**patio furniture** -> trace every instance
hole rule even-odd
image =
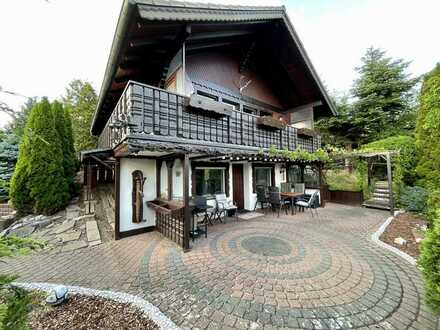
[[[222,216],[227,217],[231,212],[237,221],[237,213],[238,207],[231,202],[231,201],[227,199],[226,194],[217,194],[215,195],[216,203],[216,209],[215,220],[219,221],[220,222],[224,222],[221,220]]]
[[[260,203],[261,207],[262,208],[264,212],[264,205],[269,203],[267,192],[267,187],[265,186],[260,185],[256,187],[256,191],[257,197],[256,202],[254,207],[254,211],[255,211],[258,203]]]
[[[291,192],[293,191],[292,187],[293,188],[292,184],[289,182],[283,182],[280,184],[281,188],[281,192]]]
[[[212,207],[207,205],[207,201],[206,197],[202,196],[195,196],[193,200],[192,207],[193,205],[192,214],[192,229],[190,233],[193,240],[193,242],[195,237],[199,237],[203,233],[207,238],[207,227],[209,222],[212,215]],[[197,221],[195,224],[195,217]]]
[[[279,187],[273,186],[269,186],[268,189],[269,193],[275,192],[279,192],[280,191]]]
[[[303,183],[295,183],[294,186],[294,191],[300,193],[304,194],[305,192],[305,184]]]
[[[313,210],[315,210],[317,217],[318,215],[316,204],[316,200],[318,197],[318,192],[316,191],[314,192],[313,192],[309,200],[307,201],[303,199],[297,201],[295,204],[300,207],[310,209],[310,210],[312,217],[314,217],[313,212]]]
[[[279,192],[270,192],[269,195],[269,201],[271,205],[272,211],[274,213],[276,209],[278,212],[278,216],[279,218],[281,208],[282,209],[284,209],[286,213],[287,216],[287,213],[288,215],[285,201],[281,199],[281,196]]]
[[[304,194],[297,192],[281,192],[280,194],[281,198],[286,202],[284,203],[290,205],[292,215],[296,214],[295,213],[295,205],[296,199],[300,198],[304,196]]]

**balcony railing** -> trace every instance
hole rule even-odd
[[[127,85],[111,116],[99,138],[99,148],[113,148],[125,139],[158,136],[183,139],[189,142],[192,140],[205,141],[211,144],[232,145],[243,147],[270,148],[272,145],[279,149],[287,148],[294,151],[297,147],[312,152],[320,147],[321,141],[319,136],[299,136],[296,128],[289,126],[280,130],[273,130],[257,125],[258,116],[237,111],[233,111],[231,116],[217,117],[202,111],[195,111],[188,106],[188,97],[147,85],[131,81]]]

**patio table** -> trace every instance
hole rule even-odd
[[[291,212],[293,216],[294,214],[294,201],[296,198],[304,196],[304,193],[296,192],[282,192],[281,191],[280,196],[285,199],[290,199],[291,201]]]

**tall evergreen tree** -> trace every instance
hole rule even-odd
[[[415,172],[421,177],[420,184],[430,189],[440,189],[440,62],[433,71],[425,75],[419,99],[420,106],[418,111],[416,131],[416,141],[420,156],[420,160]]]
[[[360,76],[355,82],[352,91],[353,96],[356,98],[353,109],[352,117],[353,125],[359,128],[360,138],[360,142],[364,143],[368,142],[400,133],[404,130],[412,128],[411,118],[414,119],[410,115],[413,108],[413,89],[418,80],[417,78],[411,78],[406,72],[410,63],[406,62],[401,59],[393,59],[387,56],[383,50],[377,49],[370,47],[361,59],[362,65],[356,69]]]
[[[84,150],[96,148],[97,142],[97,138],[90,134],[90,129],[93,118],[93,115],[97,105],[97,96],[95,91],[90,83],[79,80],[73,80],[66,89],[66,93],[63,99],[63,102],[66,108],[68,108],[72,116],[72,121],[75,151],[78,152]]]
[[[60,139],[63,157],[63,164],[64,174],[70,191],[72,195],[74,191],[74,178],[76,170],[76,163],[72,130],[72,126],[70,114],[68,110],[64,108],[62,104],[55,100],[52,104],[52,109],[54,117],[55,122],[55,126],[58,133]]]
[[[37,103],[31,110],[20,147],[18,160],[12,181],[10,194],[13,205],[20,212],[25,212],[34,211],[38,213],[51,214],[57,211],[65,206],[69,198],[68,185],[64,177],[63,160],[63,154],[59,135],[56,128],[55,117],[48,100],[45,97],[41,102]]]

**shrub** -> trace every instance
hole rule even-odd
[[[354,191],[356,192],[361,191],[361,186],[358,175],[355,172],[351,173],[345,170],[328,170],[325,176],[326,182],[329,186],[329,190],[335,190]]]
[[[430,225],[433,225],[435,217],[437,216],[437,213],[440,208],[440,189],[434,191],[430,193],[427,202],[426,209],[426,213],[427,219]]]
[[[402,192],[400,196],[400,205],[407,211],[415,212],[420,213],[425,211],[427,203],[428,195],[428,191],[422,187],[416,186],[414,187],[406,187]]]
[[[422,269],[423,276],[425,281],[426,299],[428,305],[438,314],[440,314],[440,208],[437,209],[433,227],[428,232],[426,237],[422,242],[421,251],[421,255],[418,262]]]
[[[28,329],[27,324],[29,306],[33,300],[30,294],[23,289],[11,286],[10,284],[16,277],[5,275],[0,275],[0,329],[22,330]]]
[[[59,136],[56,128],[54,115],[49,102],[45,98],[40,102],[35,104],[29,116],[20,148],[17,165],[14,173],[11,188],[11,199],[14,206],[21,213],[28,212],[31,206],[35,212],[46,214],[52,214],[65,206],[69,199],[68,185],[64,177],[63,160],[63,153]]]
[[[52,105],[52,110],[54,115],[55,125],[57,131],[60,138],[63,157],[63,166],[65,178],[69,187],[71,195],[75,192],[74,178],[76,170],[76,163],[74,147],[72,128],[72,124],[70,114],[68,110],[64,108],[60,102],[55,101]]]
[[[420,105],[417,116],[416,138],[418,150],[420,154],[420,160],[415,170],[420,177],[419,184],[431,190],[440,188],[440,64],[437,64],[436,68],[425,76],[419,98]]]

